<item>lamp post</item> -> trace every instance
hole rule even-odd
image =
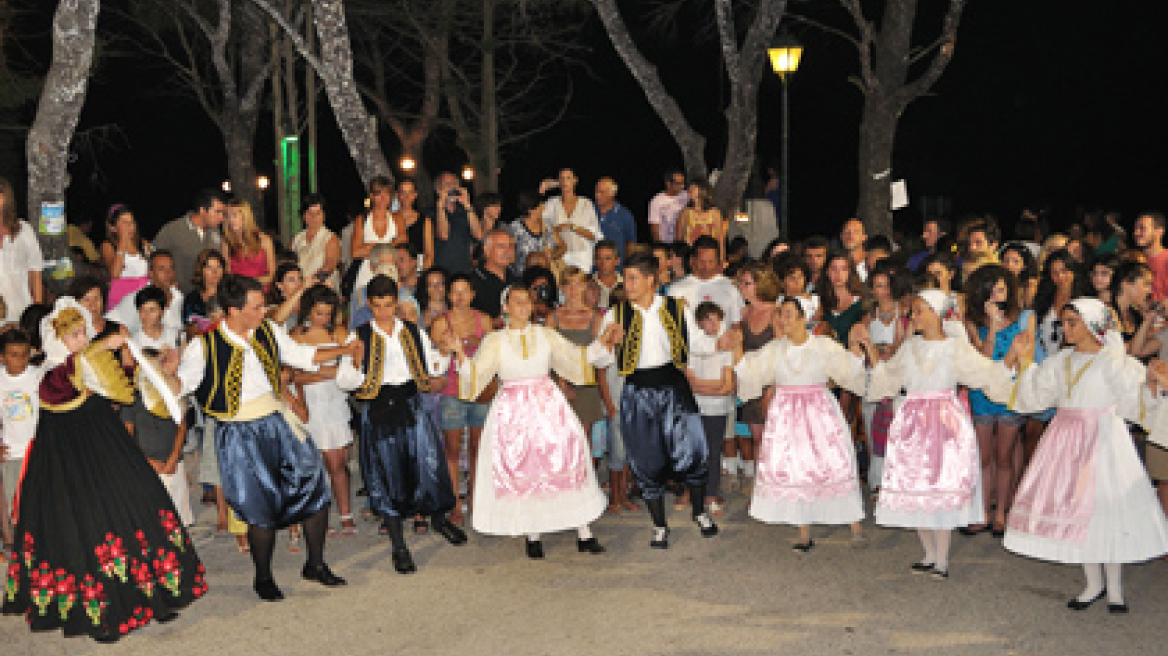
[[[789,218],[788,214],[790,173],[789,164],[789,84],[788,75],[792,74],[798,69],[803,49],[801,44],[795,37],[784,31],[776,35],[768,50],[773,71],[780,76],[782,83],[782,143],[779,222],[780,235],[789,238]]]

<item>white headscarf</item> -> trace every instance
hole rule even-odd
[[[941,320],[943,333],[948,337],[968,340],[968,336],[963,325],[958,321],[947,319],[955,310],[954,301],[950,295],[940,289],[927,289],[921,291],[917,294],[934,312]]]
[[[52,322],[67,308],[73,308],[79,311],[85,323],[86,334],[91,340],[95,335],[92,319],[87,309],[77,303],[73,297],[63,296],[57,299],[51,312],[40,321],[40,332],[43,348],[46,358],[46,364],[51,368],[64,362],[71,353],[58,335]]]
[[[1092,336],[1103,346],[1103,350],[1108,353],[1122,355],[1126,354],[1123,338],[1117,329],[1114,316],[1109,308],[1096,298],[1075,298],[1069,303],[1078,313]]]

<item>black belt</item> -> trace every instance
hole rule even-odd
[[[631,374],[626,377],[626,382],[642,388],[659,387],[669,387],[678,386],[686,381],[684,374],[672,363],[656,367],[643,369],[637,369]]]
[[[367,415],[369,420],[375,424],[394,424],[412,421],[412,414],[405,403],[412,398],[418,395],[418,387],[415,381],[411,380],[405,383],[396,385],[383,385],[379,388],[377,396],[367,402]]]

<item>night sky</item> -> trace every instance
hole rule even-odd
[[[1120,209],[1129,223],[1135,210],[1168,208],[1168,129],[1163,118],[1168,52],[1160,36],[1163,12],[1156,1],[1085,2],[970,0],[962,22],[954,59],[932,95],[914,102],[901,121],[893,177],[907,179],[911,198],[946,196],[959,211],[993,211],[1008,223],[1025,203],[1041,201],[1054,206],[1056,220],[1069,220],[1078,206]],[[74,167],[69,212],[99,216],[111,202],[124,201],[135,207],[146,234],[182,212],[197,188],[219,184],[227,176],[220,136],[193,101],[159,94],[166,71],[135,56],[104,60],[92,81],[82,127],[114,123],[122,130],[113,147],[80,156]],[[503,155],[502,190],[510,205],[516,193],[563,166],[575,167],[589,196],[597,176],[613,175],[621,185],[620,198],[643,223],[648,200],[659,188],[661,171],[682,164],[673,142],[610,46],[597,19],[590,18],[581,30],[590,47],[589,72],[578,71],[570,113],[561,124]],[[855,209],[857,133],[862,95],[846,78],[859,70],[852,45],[807,26],[787,23],[807,48],[792,87],[792,211],[795,236],[837,225]],[[711,166],[718,167],[724,128],[721,113],[727,88],[713,44],[696,39],[696,26],[679,26],[676,39],[647,41],[635,16],[640,2],[623,2],[627,19],[695,126],[707,136]],[[359,181],[322,96],[320,166],[323,191],[330,202],[330,223],[339,224],[343,207],[362,195]],[[759,157],[777,161],[780,149],[780,83],[768,71],[760,98]],[[828,1],[792,2],[789,7],[842,26],[845,15]],[[270,120],[262,121],[255,159],[262,173],[274,173]],[[428,149],[430,159],[457,169],[463,162],[441,134]],[[920,214],[913,208],[897,213],[897,224],[914,231]],[[385,130],[386,156],[396,162],[396,146]],[[935,34],[925,14],[918,29],[923,34]],[[3,174],[21,183],[23,170],[3,170]]]

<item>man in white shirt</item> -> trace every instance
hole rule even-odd
[[[432,527],[453,545],[466,543],[466,535],[446,517],[458,501],[444,455],[442,439],[437,425],[424,407],[420,391],[430,391],[430,380],[445,373],[451,358],[435,349],[428,336],[415,323],[404,322],[396,316],[399,290],[395,280],[379,274],[367,286],[367,300],[374,319],[350,333],[348,344],[361,346],[364,356],[359,369],[347,360],[341,364],[335,381],[342,390],[355,391],[356,399],[366,402],[361,419],[360,459],[371,511],[382,517],[393,546],[392,559],[396,572],[406,575],[417,570],[404,539],[403,519],[420,515],[430,518]]]
[[[183,294],[175,284],[175,273],[173,257],[169,251],[157,250],[150,255],[148,272],[149,284],[165,291],[168,297],[162,320],[164,328],[183,331],[182,313]],[[140,320],[135,301],[135,294],[128,294],[113,308],[106,313],[105,318],[124,326],[131,334],[140,330]]]
[[[678,217],[689,201],[688,195],[685,187],[685,175],[681,171],[673,170],[666,173],[664,177],[665,189],[657,194],[650,202],[648,214],[648,220],[654,241],[658,242],[671,243],[676,239],[676,225]]]
[[[0,177],[0,295],[6,307],[6,313],[0,311],[0,325],[17,322],[25,309],[32,303],[43,301],[42,271],[44,267],[43,257],[35,232],[28,222],[17,220],[15,197],[11,186],[5,178]]]
[[[180,395],[192,394],[206,413],[217,418],[216,443],[224,495],[237,516],[248,524],[248,538],[255,571],[254,590],[264,601],[280,601],[284,596],[273,579],[271,564],[277,530],[302,522],[308,555],[301,577],[332,587],[346,584],[324,562],[323,552],[331,495],[321,456],[301,424],[277,398],[281,387],[280,363],[309,371],[318,371],[317,364],[343,356],[360,356],[359,344],[329,349],[295,343],[280,327],[264,318],[266,306],[260,283],[250,278],[228,274],[219,285],[219,295],[226,317],[220,327],[189,343],[179,363],[172,350],[163,354],[163,370],[176,375]]]
[[[734,282],[722,274],[722,266],[717,242],[710,236],[704,235],[695,240],[690,259],[691,274],[671,284],[668,290],[670,296],[683,299],[691,310],[704,301],[714,302],[724,313],[724,326],[729,326],[740,322],[745,304]]]

